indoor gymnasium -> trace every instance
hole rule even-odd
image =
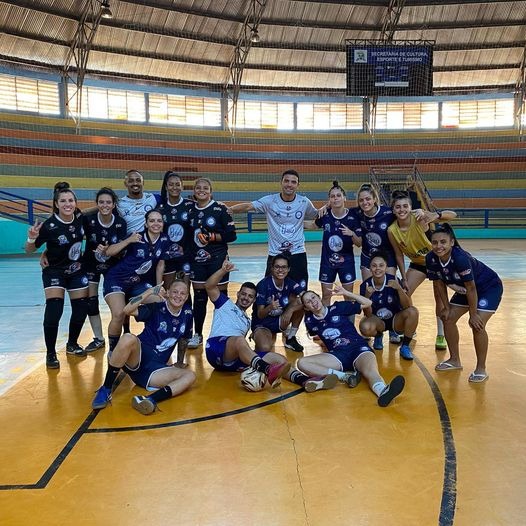
[[[525,281],[526,277],[526,1],[296,0],[0,0],[0,524],[10,525],[133,525],[143,523],[183,526],[520,526],[526,514],[526,456],[522,438],[526,431]]]

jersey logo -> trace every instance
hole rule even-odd
[[[152,261],[150,260],[141,265],[135,272],[136,274],[141,275],[146,273],[151,269],[152,265]]]
[[[167,234],[171,241],[176,242],[180,241],[182,238],[184,234],[184,230],[182,226],[178,224],[173,224],[168,227],[168,231]]]
[[[81,255],[81,247],[82,243],[80,242],[76,242],[70,247],[69,251],[68,256],[70,260],[75,261],[79,259]]]
[[[335,235],[334,235],[329,238],[328,242],[328,246],[331,251],[336,252],[340,252],[343,248],[343,241],[339,236]]]
[[[161,321],[163,322],[160,322],[159,326],[157,330],[159,331],[157,332],[162,332],[166,333],[167,331],[167,323],[165,321]]]
[[[216,221],[214,217],[207,217],[205,223],[206,221],[206,225],[210,227],[214,227],[216,225]]]
[[[322,336],[330,340],[335,340],[340,337],[341,333],[339,329],[335,328],[328,328],[323,331]]]

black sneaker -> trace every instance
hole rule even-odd
[[[380,395],[378,399],[378,405],[381,407],[385,407],[397,396],[401,393],[404,388],[405,380],[403,376],[399,375],[399,376],[394,377],[390,384],[388,384]]]
[[[103,339],[94,338],[86,347],[85,349],[86,353],[89,353],[97,350],[104,347],[105,345],[105,340]]]
[[[347,385],[351,388],[355,388],[360,382],[362,378],[362,374],[358,371],[354,371],[347,374],[346,381]]]
[[[303,352],[304,348],[298,341],[296,337],[294,335],[293,337],[286,339],[284,344],[285,348],[289,349],[296,352]]]
[[[49,369],[59,369],[60,367],[60,363],[55,352],[54,354],[48,354],[46,357],[46,368]]]
[[[86,352],[78,343],[72,344],[68,342],[66,345],[66,354],[81,357],[86,356]]]

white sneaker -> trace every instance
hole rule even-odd
[[[329,374],[324,377],[313,377],[306,381],[303,385],[306,392],[310,393],[319,390],[331,389],[335,387],[338,382],[338,377],[333,374]]]
[[[188,345],[186,346],[190,349],[194,349],[198,347],[202,344],[203,340],[202,335],[195,333],[194,333],[192,337],[188,340]]]

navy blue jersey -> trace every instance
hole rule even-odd
[[[155,273],[157,264],[160,260],[168,260],[173,259],[174,255],[171,251],[172,244],[166,235],[161,234],[155,243],[150,242],[147,231],[143,231],[142,236],[143,242],[130,243],[127,248],[126,255],[114,266],[108,271],[107,275],[108,279],[124,282],[129,281],[129,277],[136,276],[136,282],[141,282],[156,283],[156,277]]]
[[[315,223],[318,227],[323,228],[323,232],[321,258],[321,265],[327,265],[333,268],[340,268],[344,266],[350,266],[354,267],[354,257],[352,236],[342,234],[342,227],[346,227],[355,232],[358,237],[361,237],[361,229],[359,221],[351,210],[348,210],[342,218],[335,218],[331,209],[325,215],[316,219]]]
[[[136,321],[145,322],[144,330],[138,337],[142,344],[154,350],[157,356],[159,362],[167,363],[177,343],[181,337],[187,339],[191,337],[193,317],[191,308],[186,304],[177,316],[170,311],[166,302],[139,305]]]
[[[386,285],[391,280],[398,279],[394,276],[386,273],[382,286],[378,289],[374,284],[372,276],[360,284],[360,295],[365,296],[366,294],[366,287],[369,286],[374,288],[374,292],[370,298],[372,302],[372,313],[382,320],[392,319],[396,313],[400,312],[403,308],[400,302],[400,299],[398,291]]]
[[[212,200],[209,204],[202,208],[200,208],[194,203],[189,212],[189,219],[191,230],[191,237],[190,241],[191,253],[190,265],[197,264],[206,264],[212,261],[223,261],[227,255],[228,249],[228,243],[235,241],[237,237],[235,230],[235,225],[232,217],[228,212],[225,206]],[[207,233],[219,233],[223,241],[217,242],[212,242],[205,245],[199,241],[198,236],[200,232]]]
[[[373,257],[374,253],[380,250],[389,254],[393,254],[393,249],[388,238],[387,231],[390,224],[396,219],[390,207],[380,205],[374,217],[368,217],[359,208],[358,214],[360,225],[362,232],[362,253],[369,257]]]
[[[361,313],[361,306],[358,302],[344,301],[338,301],[327,308],[325,315],[320,320],[311,312],[306,313],[305,318],[305,325],[309,334],[312,336],[318,335],[326,347],[328,351],[346,350],[353,344],[367,345],[367,341],[358,333],[353,323],[349,319],[350,315]]]
[[[125,220],[114,212],[112,216],[112,221],[110,225],[105,225],[100,222],[98,211],[93,213],[83,216],[83,226],[86,239],[86,243],[83,261],[87,268],[93,269],[103,274],[121,258],[118,256],[110,257],[95,252],[98,245],[112,245],[124,240],[127,236],[127,228]]]
[[[267,276],[257,284],[257,293],[256,300],[254,304],[253,315],[253,320],[258,320],[257,311],[257,305],[265,306],[270,304],[273,300],[277,300],[279,303],[279,308],[269,312],[268,316],[279,317],[288,305],[290,296],[300,294],[303,290],[301,286],[291,279],[285,276],[283,286],[280,288],[277,287],[272,276]]]
[[[171,205],[168,201],[160,203],[156,208],[162,215],[164,223],[164,232],[169,238],[173,245],[173,251],[181,254],[181,256],[186,253],[188,249],[190,226],[190,210],[194,207],[194,203],[190,200],[181,198],[177,204]]]
[[[459,293],[465,294],[466,290],[464,286],[464,282],[474,281],[477,291],[485,291],[490,289],[500,283],[500,279],[496,273],[490,268],[467,252],[459,247],[453,246],[450,257],[447,263],[443,264],[440,260],[438,256],[431,252],[426,255],[427,276],[431,281],[439,280],[443,281],[448,286]]]
[[[71,222],[67,223],[63,222],[55,213],[43,223],[35,243],[37,249],[46,243],[47,257],[50,267],[59,269],[66,270],[70,273],[77,271],[81,268],[80,260],[82,255],[82,243],[84,235],[84,230],[82,224],[82,213],[75,213]]]

